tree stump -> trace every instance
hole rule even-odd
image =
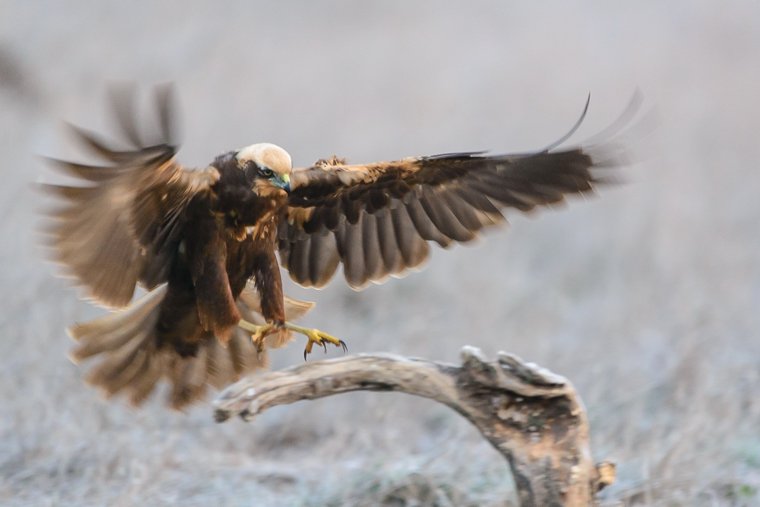
[[[572,385],[564,378],[511,354],[500,352],[495,362],[486,360],[479,349],[467,346],[461,350],[462,366],[391,355],[362,354],[309,363],[284,370],[268,372],[244,379],[226,388],[215,400],[215,418],[219,423],[235,415],[247,421],[270,407],[352,391],[398,391],[432,399],[447,405],[472,422],[489,442],[507,459],[513,474],[521,506],[525,507],[566,506],[585,506],[594,504],[594,494],[614,481],[614,465],[607,461],[595,467],[590,453],[588,424],[584,408]]]

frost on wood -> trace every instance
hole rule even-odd
[[[482,434],[509,462],[522,506],[585,506],[593,503],[594,493],[614,481],[614,465],[607,462],[594,467],[589,446],[588,424],[584,408],[573,387],[565,378],[510,354],[500,353],[495,361],[487,361],[478,348],[463,347],[460,366],[392,355],[374,355],[362,354],[310,363],[280,371],[268,372],[244,379],[226,388],[215,401],[215,417],[220,423],[236,415],[247,421],[270,407],[352,391],[397,391],[432,399],[447,405],[472,422]]]

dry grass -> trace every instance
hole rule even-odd
[[[603,494],[605,505],[756,505],[760,500],[760,345],[759,174],[758,9],[749,2],[668,4],[512,5],[490,0],[471,5],[431,2],[376,3],[306,2],[254,7],[245,2],[189,7],[185,2],[63,5],[22,2],[0,4],[0,149],[2,155],[0,281],[4,306],[0,318],[0,503],[4,505],[268,505],[513,506],[506,466],[463,420],[432,403],[391,395],[357,394],[278,409],[251,424],[213,424],[210,407],[200,407],[185,415],[167,412],[157,399],[139,412],[103,399],[81,383],[81,371],[66,360],[65,325],[97,314],[44,264],[32,230],[41,199],[28,184],[45,171],[34,153],[66,154],[55,120],[65,118],[96,127],[102,125],[104,80],[124,77],[145,84],[168,79],[178,82],[184,108],[184,160],[200,165],[221,151],[258,141],[281,143],[302,164],[336,153],[355,161],[464,149],[524,150],[547,144],[573,122],[589,89],[593,92],[591,113],[579,137],[590,135],[614,119],[636,86],[642,88],[659,121],[621,187],[605,189],[600,199],[572,203],[560,212],[513,220],[510,231],[496,231],[475,247],[438,251],[424,272],[355,294],[338,282],[318,293],[292,288],[291,295],[318,300],[310,322],[347,340],[352,351],[387,351],[453,361],[462,344],[513,351],[573,379],[590,412],[595,456],[619,462],[619,482]],[[300,346],[276,354],[276,367],[299,362]]]

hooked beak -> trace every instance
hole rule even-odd
[[[279,175],[274,179],[274,184],[280,188],[281,188],[287,192],[290,192],[291,188],[290,187],[290,175],[285,174],[283,175]]]

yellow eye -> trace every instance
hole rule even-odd
[[[271,178],[274,174],[274,173],[271,169],[267,168],[264,168],[260,170],[261,175],[267,178]]]

